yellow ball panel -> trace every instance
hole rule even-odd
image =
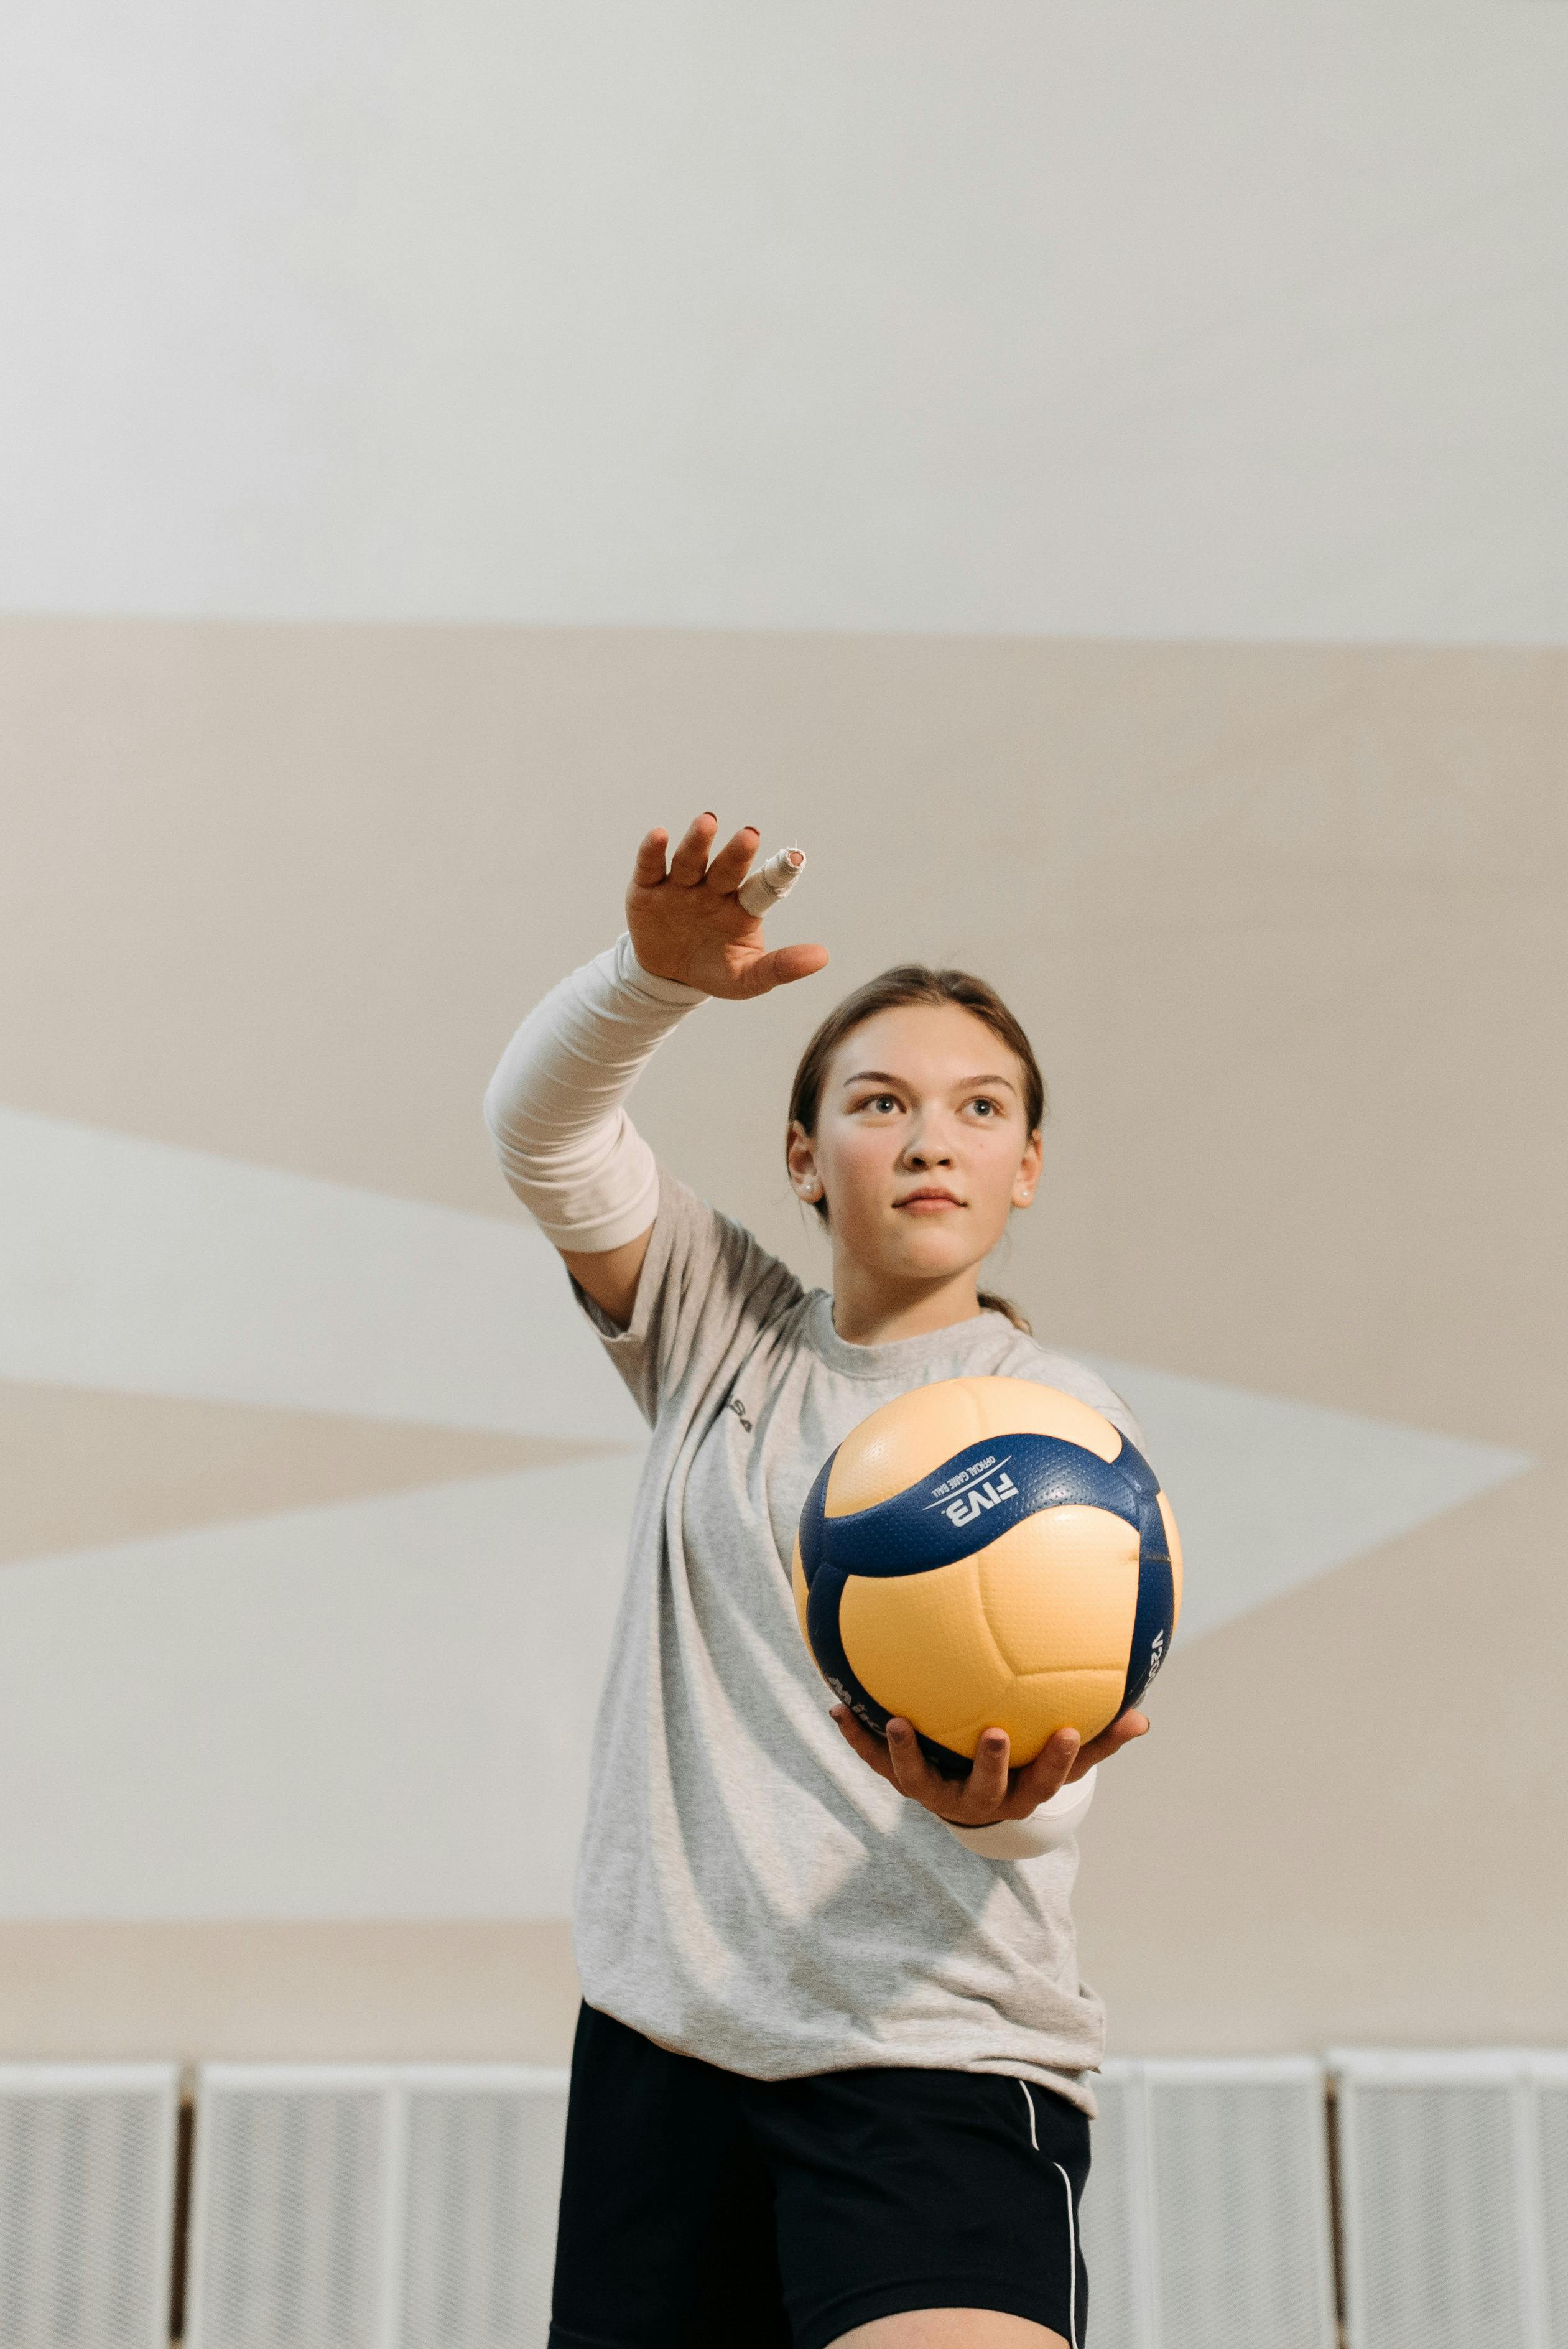
[[[929,1475],[945,1460],[970,1444],[1006,1433],[1033,1433],[1071,1442],[1109,1462],[1120,1450],[1121,1435],[1099,1413],[1078,1399],[1032,1381],[995,1377],[947,1381],[913,1390],[878,1410],[854,1429],[839,1448],[830,1477],[824,1507],[830,1517],[876,1506]]]
[[[810,1651],[810,1644],[808,1625],[808,1588],[805,1578],[799,1541],[798,1535],[793,1547],[791,1575],[791,1584],[795,1607],[802,1635]]]
[[[873,1506],[923,1480],[954,1453],[986,1434],[972,1393],[984,1381],[959,1380],[915,1389],[872,1413],[852,1431],[837,1451],[825,1497],[825,1515],[834,1517]]]
[[[1123,1680],[1131,1641],[1140,1579],[1140,1538],[1137,1529],[1108,1510],[1086,1505],[1071,1505],[1038,1511],[1009,1528],[976,1555],[981,1601],[992,1633],[1006,1662],[1018,1674],[1079,1669],[1119,1670]]]
[[[973,1758],[980,1737],[988,1727],[1001,1726],[1010,1736],[1009,1766],[1017,1768],[1033,1760],[1059,1727],[1075,1727],[1087,1744],[1117,1716],[1125,1683],[1125,1669],[1042,1673],[1014,1680],[1005,1703],[991,1713],[936,1727],[920,1720],[915,1725],[953,1750]]]
[[[991,1638],[980,1596],[978,1563],[969,1557],[925,1573],[889,1579],[854,1576],[847,1578],[839,1605],[839,1627],[847,1661],[864,1689],[891,1713],[902,1713],[930,1736],[941,1733],[931,1724],[938,1719],[962,1719],[980,1712],[994,1719],[1016,1679]]]
[[[1180,1618],[1182,1592],[1182,1557],[1179,1534],[1172,1510],[1166,1495],[1161,1491],[1157,1498],[1167,1537],[1171,1567],[1174,1602],[1171,1629],[1173,1634]]]

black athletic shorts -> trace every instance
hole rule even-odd
[[[1028,2318],[1083,2349],[1088,2286],[1078,2240],[1078,2206],[1089,2163],[1089,2122],[1066,2098],[1013,2077],[936,2070],[865,2068],[758,2083],[661,2048],[608,2015],[583,2007],[573,2054],[550,2349],[821,2349],[873,2318],[932,2307],[977,2307]]]

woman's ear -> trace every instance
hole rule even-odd
[[[1031,1204],[1039,1180],[1043,1161],[1043,1145],[1040,1133],[1037,1128],[1031,1135],[1022,1157],[1011,1195],[1011,1203],[1014,1207],[1026,1207]]]
[[[797,1195],[805,1204],[813,1205],[822,1197],[822,1187],[812,1141],[799,1122],[791,1122],[787,1144],[787,1162],[791,1182]]]

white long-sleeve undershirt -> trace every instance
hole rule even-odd
[[[627,933],[616,944],[560,982],[532,1010],[513,1035],[486,1091],[484,1112],[506,1180],[550,1240],[559,1248],[587,1253],[604,1252],[641,1235],[655,1220],[659,1197],[653,1152],[627,1118],[623,1102],[657,1046],[690,1010],[708,999],[701,990],[647,972],[637,960]]]

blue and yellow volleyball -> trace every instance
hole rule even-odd
[[[1033,1758],[1060,1726],[1072,1725],[1087,1743],[1141,1697],[1168,1652],[1181,1602],[1181,1556],[1175,1518],[1157,1477],[1139,1452],[1100,1413],[1071,1395],[1027,1380],[985,1376],[931,1383],[887,1403],[857,1426],[820,1468],[802,1512],[791,1568],[795,1601],[807,1644],[828,1685],[879,1735],[894,1713],[911,1721],[929,1758],[950,1776],[967,1774],[981,1733],[995,1724],[1007,1731],[1015,1767]]]

